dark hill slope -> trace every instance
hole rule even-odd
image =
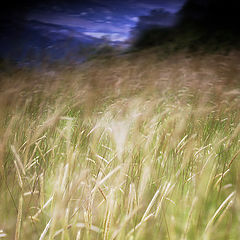
[[[232,0],[227,1],[219,0],[188,0],[178,14],[179,16],[179,21],[175,27],[162,29],[160,28],[149,29],[143,32],[135,42],[134,47],[142,49],[154,46],[164,46],[165,49],[173,51],[181,49],[186,49],[192,51],[198,51],[200,50],[205,52],[222,50],[226,52],[233,48],[240,49],[240,2]]]

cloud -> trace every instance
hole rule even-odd
[[[134,22],[138,22],[139,18],[137,17],[128,17],[128,19]]]
[[[127,40],[131,25],[123,23],[117,20],[116,16],[112,16],[106,15],[98,20],[96,15],[95,18],[90,18],[83,16],[80,14],[68,14],[64,13],[48,12],[49,13],[39,11],[27,16],[27,20],[30,21],[34,20],[40,23],[33,27],[38,28],[45,28],[46,34],[50,34],[57,33],[56,37],[67,36],[71,37],[82,38],[82,34],[95,38],[101,39],[106,36],[111,41],[123,41]],[[111,21],[107,20],[111,18]]]
[[[94,21],[83,18],[65,14],[49,13],[51,14],[43,13],[36,13],[29,15],[26,20],[36,20],[43,23],[52,24],[66,27],[77,28],[87,29],[89,31],[96,31],[100,32],[104,31],[111,32],[120,32],[124,33],[127,29],[124,27],[119,26],[112,24],[114,25],[106,25],[105,21],[100,19],[101,20],[96,20]]]
[[[65,4],[59,5],[58,9],[48,7],[36,9],[27,15],[27,20],[35,20],[47,24],[51,24],[63,28],[67,28],[71,29],[71,36],[74,35],[74,31],[83,33],[96,38],[100,38],[106,35],[113,41],[125,41],[131,30],[135,25],[137,25],[135,29],[141,30],[153,25],[169,26],[169,25],[173,24],[174,16],[170,12],[174,12],[185,0],[129,0],[122,1],[118,0],[113,1],[111,0],[84,0],[77,2],[62,0]],[[160,7],[164,7],[164,10],[154,10]],[[168,11],[165,9],[171,9]]]
[[[106,36],[107,34],[108,33],[98,32],[83,32],[85,35],[97,38],[102,38]]]
[[[118,33],[114,33],[98,32],[83,32],[85,35],[90,36],[92,37],[101,39],[105,37],[111,41],[120,41],[122,42],[127,40],[128,38],[128,36],[127,35],[123,35]]]

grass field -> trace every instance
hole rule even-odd
[[[84,240],[119,239],[123,240],[168,239],[174,240],[185,239],[239,239],[240,233],[240,55],[236,51],[227,56],[215,55],[188,56],[182,52],[162,60],[154,50],[131,55],[96,59],[77,67],[57,66],[53,69],[37,70],[14,70],[11,74],[1,73],[0,104],[0,239],[41,239]]]

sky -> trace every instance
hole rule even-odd
[[[75,42],[92,43],[104,38],[112,42],[122,43],[128,40],[133,29],[154,25],[158,25],[162,27],[168,27],[173,25],[176,17],[175,13],[179,11],[184,4],[185,0],[99,0],[61,0],[39,1],[24,0],[19,2],[14,6],[10,1],[8,10],[2,9],[2,20],[5,24],[0,25],[0,46],[5,53],[10,47],[23,45],[38,48],[40,45],[45,48],[53,48],[68,38],[72,38]]]
[[[141,16],[149,15],[152,10],[161,8],[170,13],[173,19],[175,14],[182,6],[184,0],[129,0],[121,1],[117,0],[113,1],[109,0],[92,0],[90,1],[85,1],[63,2],[60,4],[43,4],[30,11],[25,18],[28,21],[34,20],[40,22],[38,23],[53,24],[62,27],[62,30],[58,28],[58,34],[68,34],[66,29],[71,28],[72,32],[75,31],[76,33],[80,32],[85,35],[97,38],[101,38],[106,35],[111,41],[124,41],[128,39],[130,31],[138,23],[140,15]],[[169,23],[163,20],[155,23],[164,26],[173,23],[169,18]]]

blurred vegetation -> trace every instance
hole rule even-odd
[[[159,239],[186,240],[215,239],[222,240],[239,238],[240,200],[239,156],[240,134],[240,85],[239,52],[233,52],[228,56],[213,54],[187,57],[181,52],[158,62],[158,55],[150,51],[136,53],[109,58],[96,58],[79,65],[58,65],[51,68],[33,69],[27,68],[11,72],[11,74],[0,73],[0,217],[0,238],[23,240],[28,239],[71,240],[132,240]]]
[[[231,0],[226,3],[223,1],[204,1],[189,0],[186,3],[178,14],[180,19],[177,25],[171,28],[154,28],[143,31],[136,40],[133,45],[133,48],[142,49],[159,46],[165,53],[170,54],[176,51],[183,50],[190,52],[209,53],[217,52],[224,53],[228,53],[233,49],[240,49],[240,31],[239,27],[240,19],[239,15],[240,9],[240,4]]]
[[[216,52],[227,53],[234,49],[240,49],[240,37],[233,32],[225,29],[206,29],[194,24],[186,24],[181,26],[173,28],[167,29],[161,29],[157,28],[151,29],[144,31],[134,43],[133,47],[137,49],[144,49],[158,46],[165,52],[170,54],[180,50],[185,50],[189,52],[211,53]]]
[[[101,58],[110,58],[116,55],[118,51],[115,47],[110,45],[109,43],[104,43],[106,44],[103,44],[94,48],[94,50],[91,55],[90,53],[88,56],[89,61],[90,59]]]
[[[234,39],[232,30],[227,36],[225,30],[210,31],[198,24],[188,23],[188,27],[161,30],[155,29],[149,30],[150,38],[144,38],[145,44],[137,46],[145,50],[116,56],[114,49],[108,45],[103,45],[97,49],[79,49],[87,54],[92,50],[92,58],[80,64],[74,64],[68,59],[50,64],[45,62],[36,68],[26,67],[19,68],[5,60],[0,60],[0,67],[5,70],[0,73],[0,238],[20,240],[30,239],[69,240],[132,240],[159,239],[186,240],[239,239],[240,199],[240,122],[240,70],[239,66],[240,54],[236,49],[227,55],[217,53],[223,49],[218,42],[225,37],[226,50]],[[170,56],[159,61],[160,52],[164,52]],[[201,51],[209,54],[194,55],[188,53]],[[160,41],[162,46],[146,50],[150,46],[158,46]]]

